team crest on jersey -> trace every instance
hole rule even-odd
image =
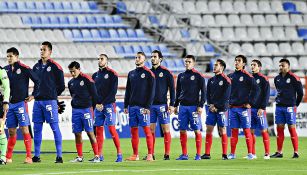
[[[220,87],[221,86],[223,85],[223,81],[221,80],[219,83]]]
[[[21,72],[20,68],[19,70],[18,68],[16,71],[17,74],[20,74]]]
[[[260,83],[260,79],[258,79],[256,81],[258,85]]]
[[[51,71],[51,67],[49,66],[47,69],[48,73],[49,72]]]
[[[286,83],[290,83],[291,81],[289,77],[286,81]]]
[[[163,72],[160,72],[159,77],[163,77]]]
[[[243,81],[244,79],[242,75],[239,79],[239,81]]]
[[[107,74],[103,77],[106,79],[110,78],[109,77],[109,75]]]
[[[191,78],[191,80],[195,80],[195,76],[193,76],[195,75],[191,76],[190,80]]]
[[[83,86],[84,85],[84,81],[83,80],[80,82],[80,86]]]
[[[145,78],[145,74],[143,72],[141,75],[141,78]]]

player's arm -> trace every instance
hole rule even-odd
[[[153,102],[155,94],[155,77],[153,73],[150,73],[150,76],[147,77],[150,77],[146,80],[148,80],[148,84],[149,88],[148,89],[148,93],[149,97],[147,102],[146,103],[146,109],[149,109]]]
[[[126,84],[126,88],[124,100],[124,107],[125,113],[128,113],[128,109],[127,111],[129,105],[131,89],[130,79],[129,72]]]
[[[231,92],[231,83],[230,83],[227,81],[226,80],[224,84],[225,88],[224,86],[225,91],[223,96],[222,97],[223,102],[224,100],[223,106],[219,107],[225,109],[228,107],[229,103],[230,96]]]
[[[261,109],[265,110],[267,105],[269,101],[270,95],[270,85],[268,80],[264,79],[263,84],[263,94],[264,92],[263,97],[264,99],[260,101],[262,101],[261,105]]]
[[[56,66],[54,67],[56,67],[55,71],[55,75],[56,85],[57,95],[60,96],[65,89],[64,73],[63,70],[62,70]]]
[[[87,81],[87,85],[90,96],[91,94],[92,100],[92,104],[95,105],[97,103],[98,97],[97,91],[94,81],[88,80]]]
[[[294,85],[296,92],[297,97],[296,98],[296,106],[299,106],[300,102],[301,103],[303,96],[303,87],[301,82],[299,78],[298,80],[294,78],[295,79],[294,84]]]
[[[177,77],[176,89],[176,93],[174,107],[178,107],[180,100],[179,102],[179,98],[181,93],[181,82],[180,81],[181,75],[180,73]]]
[[[169,73],[168,86],[169,87],[170,99],[169,109],[170,113],[173,113],[174,111],[175,95],[175,89],[174,82],[174,78],[172,73]]]
[[[0,69],[0,79],[2,84],[1,85],[1,86],[3,90],[3,107],[4,113],[8,113],[7,112],[9,108],[9,104],[8,106],[9,103],[10,93],[10,85],[8,77],[6,71],[4,69]],[[6,117],[5,115],[4,117]]]
[[[199,108],[203,108],[203,106],[206,100],[206,86],[204,76],[203,78],[200,74],[199,84],[201,96],[200,95],[200,100],[198,106]]]
[[[28,96],[26,99],[27,101],[31,101],[36,96],[38,92],[38,88],[39,86],[40,80],[37,74],[38,73],[36,73],[30,68],[26,68],[25,70],[27,74],[27,76],[31,79],[34,84],[34,89],[33,87],[32,95]]]
[[[250,85],[251,89],[249,94],[249,98],[248,98],[249,100],[247,105],[251,105],[255,102],[259,95],[259,93],[260,91],[258,86],[254,78],[252,77],[250,77]]]
[[[109,101],[111,99],[115,96],[116,96],[117,91],[118,87],[118,76],[114,74],[110,77],[111,79],[111,83],[110,81],[111,85],[111,90],[108,94],[108,96],[104,99],[102,99],[102,103],[103,105],[105,101]]]

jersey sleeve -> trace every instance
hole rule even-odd
[[[3,97],[3,102],[7,102],[7,103],[9,102],[10,94],[10,86],[8,77],[6,71],[4,69],[0,69],[0,74],[1,86],[3,94],[2,93]]]

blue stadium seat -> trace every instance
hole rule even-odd
[[[167,68],[168,66],[167,67],[167,63],[164,59],[161,63],[161,65]]]
[[[62,3],[59,1],[55,1],[54,3],[53,1],[54,9],[56,12],[63,12],[64,11]]]
[[[158,26],[159,28],[160,24],[160,23],[157,17],[153,15],[149,15],[148,17],[150,22],[153,26]]]
[[[307,29],[303,28],[299,29],[297,31],[299,37],[305,39],[303,40],[307,40]]]
[[[45,10],[50,12],[53,11],[54,11],[55,7],[54,9],[54,4],[52,2],[48,1],[44,2],[45,6]]]
[[[44,15],[40,17],[42,25],[38,27],[44,27],[45,28],[50,27],[50,22],[51,24],[50,19],[50,18],[46,16],[44,16]]]
[[[87,29],[82,29],[81,31],[83,39],[81,40],[86,41],[91,41],[92,40],[92,36],[90,31]]]
[[[155,50],[160,50],[158,46],[156,45],[150,45],[151,52]]]
[[[7,2],[3,1],[0,1],[0,12],[7,12],[8,10]]]
[[[72,1],[71,4],[73,10],[76,11],[81,11],[82,9],[80,3],[76,1]]]
[[[117,46],[113,46],[114,49],[116,53],[120,55],[124,55],[125,54],[124,49],[122,46],[118,45]]]
[[[99,30],[101,38],[103,38],[105,40],[110,39],[110,35],[108,31],[104,29],[101,29]]]
[[[70,2],[67,1],[63,1],[62,4],[64,10],[67,11],[73,11],[72,7]]]
[[[93,16],[87,16],[86,19],[87,19],[87,23],[93,25],[95,24],[96,26],[96,18]]]
[[[126,2],[117,2],[116,5],[116,13],[119,14],[123,14],[127,13],[127,7],[125,3]]]
[[[141,29],[137,29],[135,31],[139,42],[140,41],[144,41],[142,42],[152,41],[152,39],[147,38],[145,35],[144,31]]]
[[[112,29],[109,30],[110,37],[112,40],[113,41],[120,41],[120,39],[118,35],[118,32],[116,30]]]
[[[83,36],[82,38],[82,32],[81,34],[80,30],[76,29],[73,29],[72,32],[74,40],[82,40]]]
[[[142,50],[145,54],[145,55],[150,56],[151,54],[150,46],[141,46]]]
[[[25,2],[27,10],[29,10],[35,12],[37,8],[36,9],[36,5],[35,2],[31,1],[27,1]]]
[[[186,29],[181,29],[180,31],[182,38],[187,39],[187,40],[190,39],[191,36],[190,35],[189,31]]]
[[[283,9],[288,12],[291,13],[297,13],[298,12],[296,8],[296,5],[292,2],[284,2],[283,5]]]
[[[135,54],[138,52],[142,52],[142,50],[141,46],[137,45],[132,45],[133,50]]]
[[[113,21],[112,16],[108,15],[104,16],[104,17],[106,24],[113,24]]]
[[[173,56],[169,51],[167,47],[163,44],[159,44],[159,49],[162,53],[163,55],[169,57],[169,56],[172,57]]]
[[[176,65],[176,66],[179,72],[180,71],[184,71],[185,69],[184,60],[182,59],[176,59],[174,60]]]
[[[101,41],[101,37],[100,32],[96,29],[91,29],[91,34],[94,41]]]
[[[134,38],[137,38],[136,32],[132,29],[127,29],[127,34],[128,38],[132,38],[130,39]]]
[[[36,1],[38,2],[32,2],[35,3],[36,9],[37,11],[41,12],[45,11],[45,9],[44,2],[40,1]]]
[[[83,11],[86,10],[84,11],[89,11],[90,9],[88,2],[82,1],[78,3],[80,4],[80,6]]]
[[[206,52],[208,52],[215,53],[215,49],[214,49],[213,45],[212,45],[208,43],[206,44],[204,44],[204,48]]]
[[[167,68],[172,71],[177,71],[176,65],[174,60],[172,59],[166,59],[165,61],[167,65]]]
[[[59,21],[61,25],[68,25],[70,22],[67,16],[59,16]]]
[[[151,62],[152,61],[148,60],[146,61],[145,62],[145,66],[149,68],[151,68],[152,64],[151,66]]]
[[[71,16],[71,15],[67,17],[68,21],[68,24],[73,25],[79,25],[81,23],[77,17],[78,16]]]
[[[68,29],[64,29],[63,32],[64,36],[69,39],[72,40],[73,40],[74,36],[73,38],[73,34],[72,31]]]
[[[9,1],[7,2],[8,12],[17,12],[17,4],[14,2]]]
[[[92,1],[88,1],[88,5],[91,10],[98,10],[98,6],[96,2]]]
[[[124,57],[127,58],[133,58],[135,55],[134,51],[133,53],[133,48],[129,45],[125,45],[123,46],[125,54]]]
[[[116,15],[112,15],[112,19],[114,23],[122,23],[122,19],[121,16]]]
[[[22,16],[22,20],[23,24],[32,25],[32,20],[30,16]]]
[[[37,16],[33,16],[31,17],[32,21],[32,24],[35,25],[41,25],[42,23],[41,18]]]
[[[118,31],[118,35],[120,39],[120,40],[124,41],[129,39],[128,38],[126,31],[123,29],[118,29],[117,33]]]
[[[87,21],[86,17],[82,15],[83,16],[78,16],[77,19],[78,19],[78,23],[82,25],[87,25]]]
[[[104,17],[102,16],[96,16],[96,20],[97,24],[104,25],[106,22]]]
[[[60,22],[59,21],[59,17],[57,16],[50,16],[50,23],[54,25],[58,25]]]
[[[26,12],[27,10],[27,9],[26,5],[24,1],[17,1],[16,4],[17,8],[17,12]]]

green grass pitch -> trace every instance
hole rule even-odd
[[[293,150],[290,138],[285,138],[284,147],[284,158],[280,159],[263,160],[263,150],[262,137],[258,137],[256,147],[258,159],[254,160],[247,160],[243,159],[247,152],[244,138],[240,138],[237,148],[237,160],[221,160],[221,148],[220,139],[214,138],[211,153],[212,159],[208,160],[194,161],[195,151],[195,144],[194,139],[188,139],[188,149],[190,160],[186,161],[177,161],[175,160],[181,152],[179,139],[172,139],[171,161],[163,161],[163,153],[164,147],[163,142],[163,138],[156,138],[156,145],[155,153],[157,161],[149,162],[144,161],[115,163],[116,153],[115,148],[111,139],[105,140],[104,147],[104,151],[105,161],[100,163],[89,163],[86,161],[94,156],[92,152],[84,154],[86,162],[81,163],[69,163],[77,154],[63,154],[64,164],[54,164],[55,154],[41,154],[42,163],[28,165],[22,164],[26,154],[13,154],[13,163],[4,166],[0,166],[0,175],[13,174],[51,175],[56,174],[142,174],[146,175],[175,174],[230,174],[242,175],[255,174],[264,175],[279,174],[295,175],[307,174],[307,138],[299,138],[300,159],[292,159]],[[131,155],[132,151],[130,139],[121,139],[121,143],[124,159]],[[54,151],[55,149],[53,141],[43,141],[42,147],[42,151]],[[63,151],[75,151],[75,146],[74,141],[63,141]],[[141,139],[139,150],[141,159],[146,153],[145,139]],[[14,150],[24,150],[23,141],[18,141]],[[276,148],[276,138],[271,138],[271,152],[273,153]],[[83,151],[88,152],[91,148],[89,143],[86,139],[83,146]],[[204,151],[204,143],[202,149]]]

